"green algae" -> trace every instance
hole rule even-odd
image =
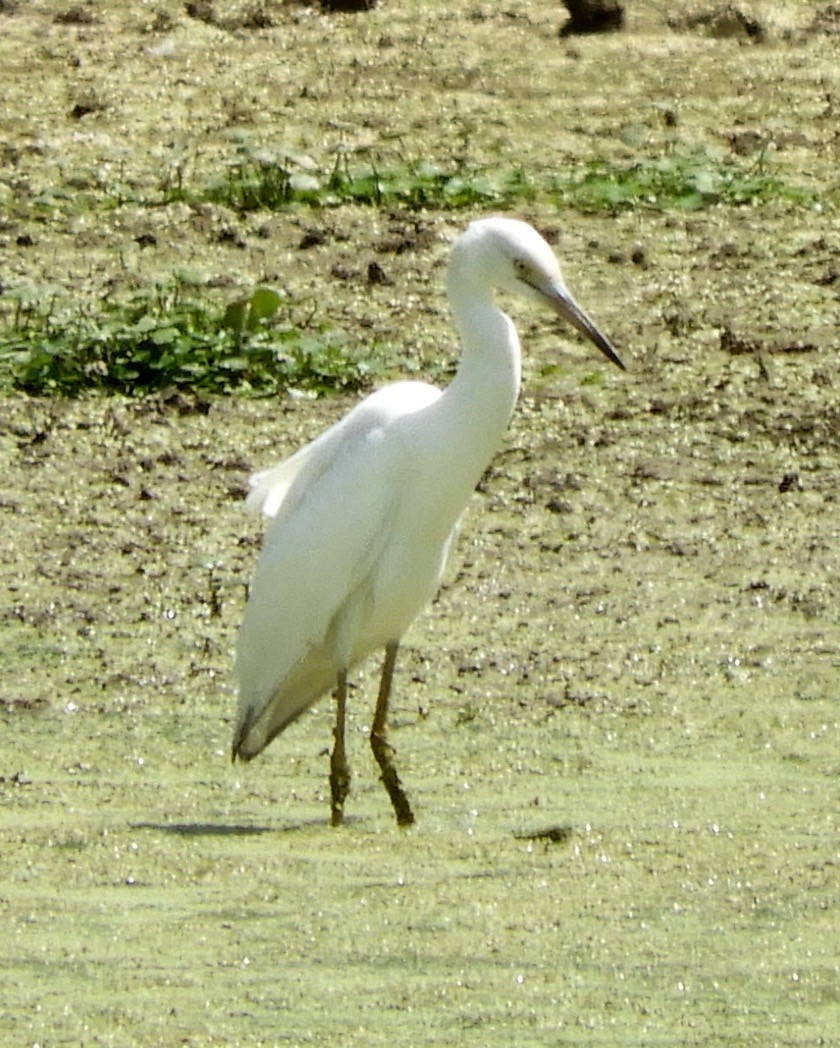
[[[685,424],[707,473],[670,455],[667,416],[639,412],[611,423],[601,445],[558,455],[594,410],[577,401],[524,399],[509,440],[465,525],[447,584],[433,609],[412,630],[400,663],[393,740],[420,823],[409,832],[398,831],[366,745],[376,666],[364,667],[351,708],[351,754],[356,774],[344,831],[329,829],[325,755],[332,723],[329,699],[248,767],[229,765],[231,653],[247,575],[256,529],[225,494],[245,463],[208,470],[248,440],[299,439],[324,421],[324,407],[217,401],[207,415],[170,415],[150,426],[147,405],[69,405],[40,466],[40,490],[19,493],[14,567],[20,613],[4,625],[4,647],[18,702],[4,702],[2,903],[7,931],[5,1036],[41,1043],[62,1029],[65,1043],[325,1044],[446,1043],[618,1043],[815,1044],[828,1038],[836,1016],[836,753],[837,609],[829,583],[836,569],[831,474],[813,468],[806,489],[781,495],[776,480],[794,452],[771,441],[718,447],[699,419]],[[157,448],[152,476],[111,490],[114,534],[98,518],[67,565],[67,542],[124,439],[142,462]],[[86,488],[69,487],[50,542],[38,524],[57,476],[78,474],[80,459],[89,462]],[[599,412],[646,397],[651,377],[633,376],[602,386]],[[128,562],[108,561],[117,534],[135,536]],[[86,566],[85,599],[68,597],[67,580]],[[125,412],[125,436],[102,424],[115,409]],[[637,469],[634,445],[644,437],[645,471]],[[766,481],[747,483],[758,454]],[[736,404],[715,428],[736,424]],[[557,843],[539,835],[564,826]]]
[[[0,562],[4,687],[0,702],[0,896],[4,1043],[111,1045],[831,1045],[840,1021],[837,934],[838,465],[835,218],[777,202],[737,211],[568,217],[534,205],[527,215],[554,237],[572,287],[632,363],[627,375],[602,372],[568,334],[525,310],[515,315],[526,352],[525,394],[506,440],[474,499],[440,597],[407,636],[397,672],[393,741],[419,823],[399,832],[367,747],[376,665],[362,667],[350,709],[354,785],[343,830],[328,827],[327,761],[332,706],[327,698],[248,767],[230,765],[232,648],[262,526],[240,510],[247,474],[294,449],[346,410],[349,401],[244,401],[187,394],[71,401],[14,396],[0,400]],[[503,12],[391,10],[332,23],[303,9],[274,10],[275,29],[221,31],[162,2],[154,11],[112,5],[102,34],[49,21],[54,5],[3,16],[16,176],[35,191],[56,174],[42,158],[102,165],[129,122],[134,139],[119,176],[149,186],[159,171],[161,128],[181,134],[266,112],[261,93],[267,67],[279,96],[294,95],[300,140],[333,133],[336,117],[376,135],[396,127],[433,158],[461,152],[481,166],[506,143],[526,169],[588,154],[593,134],[616,162],[628,159],[622,128],[632,106],[652,151],[671,133],[701,138],[755,119],[782,143],[776,160],[789,177],[801,167],[817,188],[834,178],[823,81],[836,67],[836,38],[798,38],[787,27],[762,48],[666,32],[653,4],[630,35],[558,45],[553,13],[527,2]],[[312,298],[316,323],[337,317],[360,343],[405,341],[397,372],[444,371],[452,343],[440,285],[452,215],[379,215],[348,206],[331,211],[320,245],[298,248],[311,217],[235,226],[248,250],[222,235],[231,216],[167,207],[150,221],[126,206],[93,221],[23,222],[5,230],[15,270],[37,282],[58,277],[86,294],[109,281],[143,284],[185,250],[231,293],[265,280]],[[94,78],[107,108],[70,124],[64,110],[68,67]],[[622,99],[604,91],[603,55],[631,70]],[[27,100],[22,55],[40,75],[36,112]],[[676,95],[677,132],[650,103]],[[420,35],[439,48],[432,93]],[[778,94],[795,98],[796,128],[779,118]],[[392,283],[367,283],[368,251]],[[363,61],[369,90],[347,92]],[[171,33],[173,56],[149,56]],[[134,240],[153,232],[153,254]]]

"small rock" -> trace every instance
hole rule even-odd
[[[367,271],[367,280],[370,285],[390,285],[394,282],[388,276],[378,261],[374,260],[368,264]]]
[[[724,134],[733,152],[740,156],[750,156],[767,144],[767,133],[760,128],[748,127],[737,127]]]
[[[97,95],[91,90],[82,93],[77,99],[70,111],[70,117],[77,120],[87,115],[94,113],[101,112],[105,109],[105,105]]]
[[[209,25],[213,25],[217,24],[217,16],[213,6],[212,0],[189,0],[185,5],[185,9],[188,16]]]
[[[323,246],[327,241],[327,236],[323,230],[312,228],[304,231],[303,235],[298,245],[299,250],[307,250],[314,247]]]
[[[96,19],[92,10],[88,7],[81,5],[74,5],[58,13],[54,17],[54,23],[62,25],[90,25],[94,23]]]
[[[778,486],[779,493],[785,493],[791,491],[799,491],[803,490],[803,485],[798,474],[793,472],[784,475]]]
[[[560,30],[560,36],[582,33],[598,33],[619,31],[624,25],[624,6],[616,0],[563,0],[569,12],[569,19]]]
[[[741,355],[761,352],[762,346],[758,341],[741,335],[735,332],[729,327],[725,326],[720,334],[720,349],[724,352],[734,355]]]

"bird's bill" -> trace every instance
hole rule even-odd
[[[597,327],[591,319],[576,302],[565,288],[552,288],[544,293],[550,305],[558,315],[571,324],[599,348],[610,361],[625,371],[626,366],[609,340]]]

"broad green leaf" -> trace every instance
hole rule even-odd
[[[271,318],[277,311],[281,302],[281,297],[274,289],[267,287],[258,287],[253,293],[250,300],[247,321],[247,330],[254,331],[264,321]]]
[[[248,318],[249,308],[249,303],[247,299],[241,299],[233,302],[228,305],[222,317],[221,324],[224,329],[232,331],[238,336],[243,332]]]

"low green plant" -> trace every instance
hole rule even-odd
[[[615,211],[640,207],[661,210],[694,210],[716,204],[741,206],[781,199],[804,205],[813,204],[816,198],[810,191],[789,185],[769,167],[763,153],[749,164],[703,150],[685,154],[672,153],[655,159],[644,159],[625,164],[595,160],[567,178],[553,178],[552,191],[564,205],[586,212],[606,210]]]
[[[789,184],[771,168],[763,152],[749,162],[702,148],[624,163],[598,159],[564,175],[537,174],[527,178],[521,170],[508,168],[470,169],[460,163],[449,169],[426,161],[410,162],[401,159],[381,165],[372,155],[339,150],[329,169],[321,169],[312,158],[283,149],[267,150],[242,139],[221,175],[203,189],[190,189],[181,183],[177,191],[181,198],[211,200],[241,212],[264,209],[277,210],[296,205],[324,208],[352,202],[377,207],[433,208],[444,210],[512,207],[542,197],[553,197],[560,205],[585,212],[643,207],[661,210],[692,210],[716,204],[743,206],[781,198],[807,207],[818,200],[815,193]]]
[[[213,393],[242,391],[265,395],[294,387],[319,393],[363,388],[370,382],[380,359],[375,352],[360,361],[349,352],[340,330],[318,328],[303,330],[277,316],[282,299],[273,289],[262,287],[220,312],[187,295],[178,283],[167,288],[139,294],[124,304],[105,299],[87,308],[60,303],[56,293],[18,292],[12,317],[0,333],[0,383],[32,393],[74,396],[91,390],[136,394],[169,387],[186,387]]]
[[[258,287],[250,296],[241,298],[229,304],[224,313],[221,320],[222,327],[233,332],[239,342],[247,335],[254,335],[259,331],[262,325],[273,318],[277,312],[282,301],[281,297],[274,289],[266,287]]]
[[[382,356],[375,348],[361,359],[350,353],[339,331],[305,325],[305,331],[280,315],[281,297],[271,288],[261,288],[219,310],[187,290],[194,282],[176,277],[167,286],[141,291],[125,302],[106,298],[83,306],[67,301],[56,288],[6,289],[1,302],[7,306],[5,324],[0,316],[0,384],[40,394],[76,395],[89,390],[141,393],[173,385],[220,393],[241,391],[265,394],[292,387],[319,392],[363,388],[381,370]],[[349,202],[377,207],[453,209],[512,208],[537,198],[585,212],[628,209],[687,210],[716,205],[739,206],[781,199],[800,206],[837,205],[837,189],[822,195],[788,184],[761,153],[750,163],[707,149],[627,162],[595,160],[565,175],[525,175],[515,169],[469,170],[462,161],[448,169],[426,162],[396,161],[380,165],[371,154],[338,150],[329,167],[322,169],[311,158],[280,148],[269,152],[242,138],[220,177],[201,188],[184,151],[176,156],[160,191],[164,200],[213,200],[240,211],[300,206],[322,208]],[[123,199],[122,191],[101,197],[108,206]]]
[[[471,171],[460,167],[450,170],[428,162],[413,163],[400,160],[381,165],[371,156],[361,158],[342,149],[337,153],[330,169],[320,169],[312,158],[280,148],[273,150],[253,147],[249,142],[240,142],[232,159],[228,161],[222,174],[203,190],[191,192],[185,185],[168,183],[164,193],[168,198],[188,199],[197,196],[242,212],[264,209],[279,210],[294,205],[330,207],[346,203],[364,204],[378,207],[399,205],[411,209],[425,207],[446,210],[473,207],[499,206],[530,195],[531,188],[520,171],[495,172]]]

